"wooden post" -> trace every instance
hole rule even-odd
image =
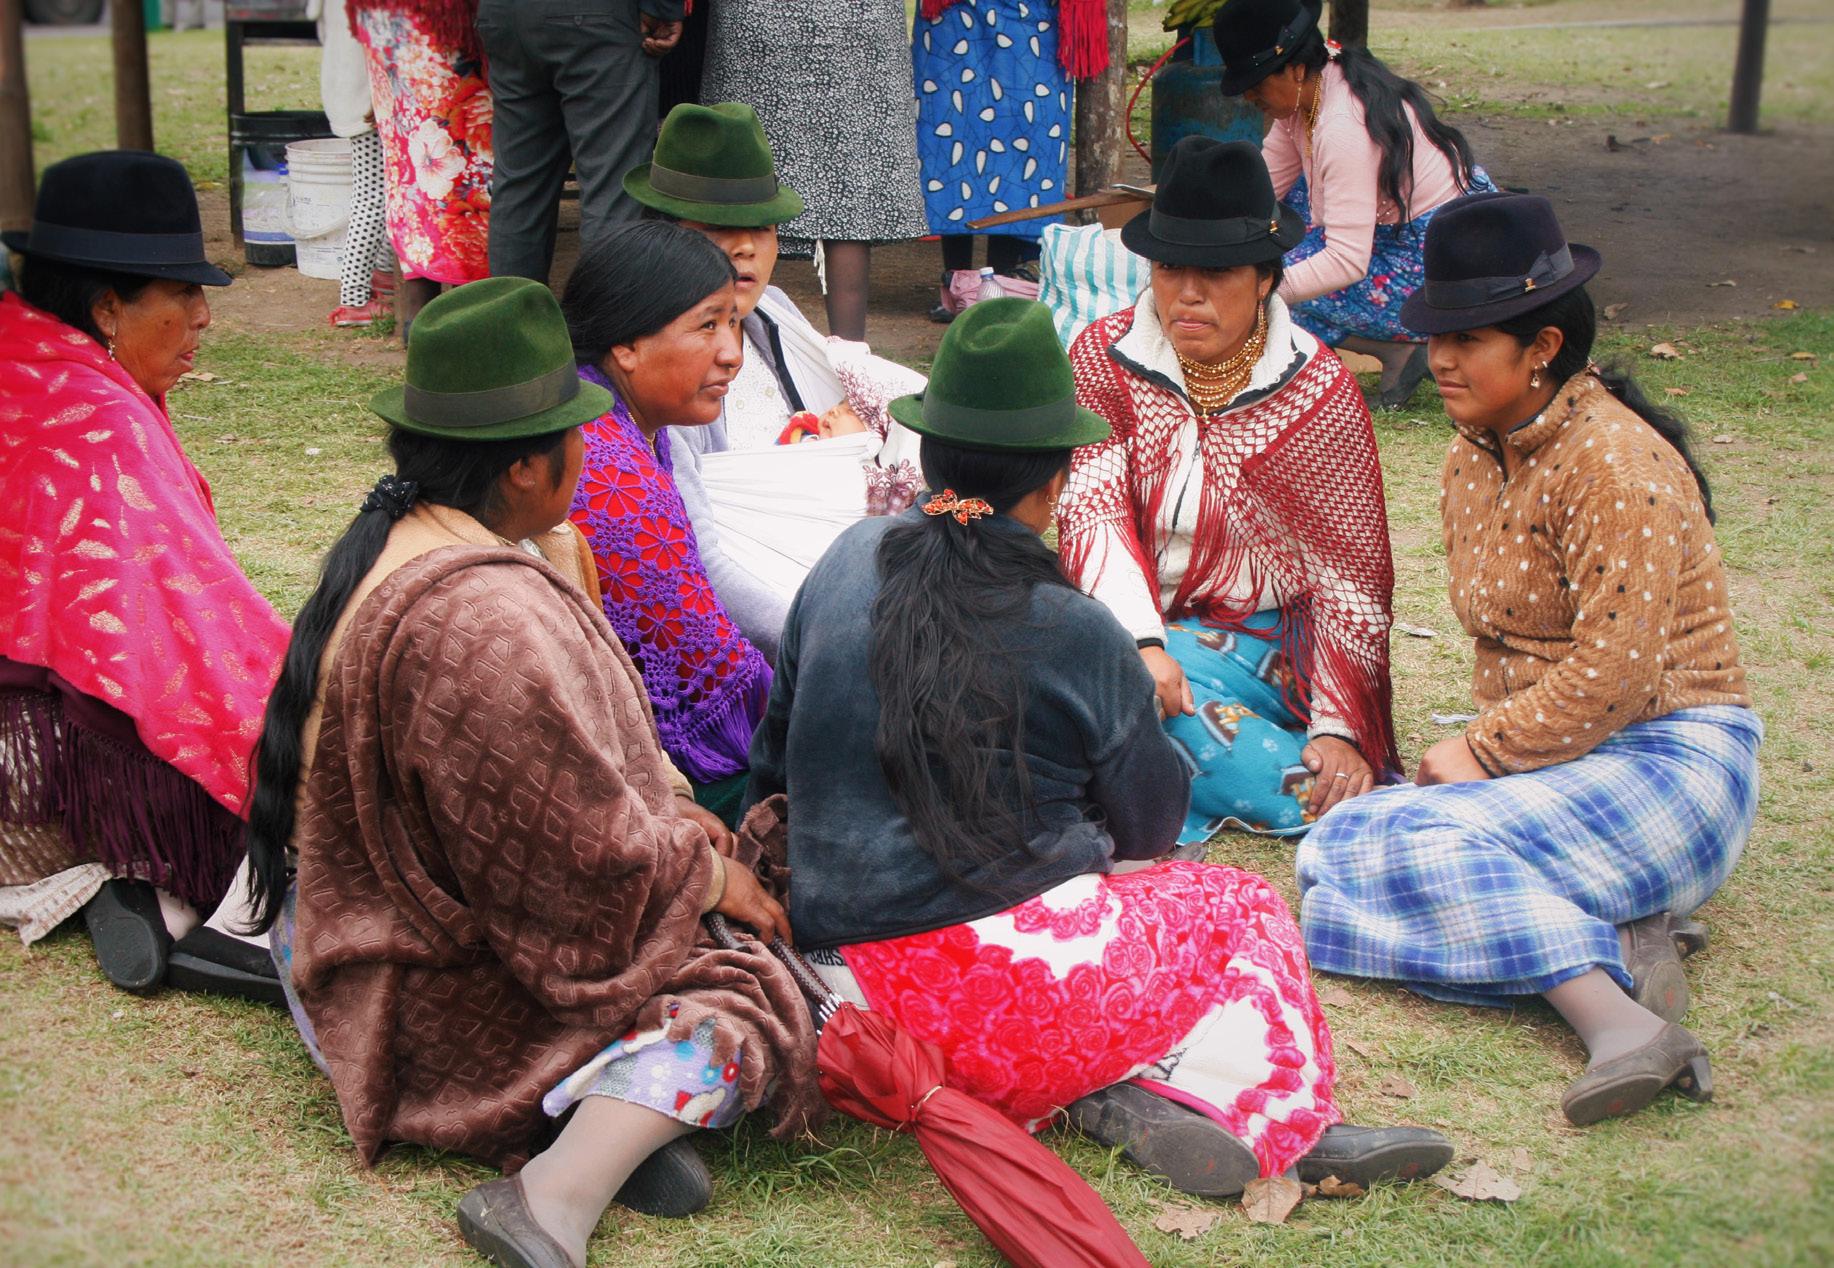
[[[1731,94],[1728,127],[1732,132],[1750,134],[1757,132],[1766,36],[1771,0],[1744,0]]]
[[[1097,192],[1117,180],[1125,123],[1127,88],[1127,0],[1106,0],[1110,59],[1108,68],[1097,77],[1075,83],[1075,193],[1079,195]]]
[[[1329,28],[1329,37],[1344,46],[1366,46],[1368,37],[1369,0],[1331,0],[1331,12]]]
[[[117,132],[118,148],[152,151],[154,147],[144,12],[140,0],[115,0],[110,4]]]
[[[23,0],[0,0],[0,230],[24,230],[31,224],[34,201],[35,175],[29,99],[23,52]]]

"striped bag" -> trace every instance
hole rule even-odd
[[[1120,244],[1118,231],[1104,231],[1099,224],[1080,226],[1052,224],[1043,231],[1041,260],[1042,278],[1039,299],[1051,308],[1058,334],[1066,349],[1088,323],[1131,306],[1150,283],[1150,265]]]

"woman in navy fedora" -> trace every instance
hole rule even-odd
[[[1760,724],[1751,707],[1734,634],[1709,489],[1679,419],[1653,406],[1630,379],[1590,362],[1597,321],[1585,284],[1601,264],[1596,251],[1566,241],[1547,199],[1487,192],[1448,205],[1426,237],[1426,281],[1403,309],[1407,324],[1427,337],[1432,370],[1457,431],[1445,461],[1441,509],[1452,607],[1475,643],[1474,722],[1425,752],[1414,785],[1381,791],[1333,816],[1299,850],[1306,946],[1316,969],[1399,981],[1435,999],[1503,1006],[1541,994],[1578,1033],[1590,1053],[1586,1073],[1567,1090],[1562,1109],[1576,1126],[1637,1111],[1671,1084],[1696,1101],[1712,1096],[1709,1056],[1698,1038],[1678,1024],[1690,1001],[1679,958],[1705,945],[1705,929],[1688,917],[1723,884],[1741,853],[1755,813]]]
[[[29,233],[5,234],[5,245],[22,254],[18,294],[0,298],[0,593],[0,796],[0,917],[32,941],[81,908],[104,973],[120,987],[144,992],[161,984],[230,991],[279,1002],[279,988],[267,952],[232,935],[243,907],[230,886],[241,860],[248,757],[288,629],[244,575],[218,529],[209,485],[187,457],[165,412],[165,394],[192,365],[210,314],[204,288],[228,285],[230,277],[207,260],[194,191],[181,164],[140,152],[103,152],[66,159],[45,171]]]
[[[1404,405],[1428,370],[1424,349],[1400,319],[1401,305],[1420,283],[1422,246],[1435,210],[1467,192],[1493,189],[1461,132],[1438,119],[1423,88],[1397,75],[1365,49],[1328,42],[1318,28],[1319,0],[1233,0],[1217,12],[1212,28],[1225,65],[1222,92],[1248,100],[1271,121],[1262,148],[1278,194],[1309,224],[1304,239],[1288,253],[1281,291],[1299,323],[1329,345],[1377,357],[1383,364],[1379,401],[1385,409]]]
[[[1065,569],[1121,619],[1154,677],[1166,723],[1195,776],[1190,817],[1179,840],[1194,846],[1225,826],[1290,836],[1399,768],[1390,713],[1388,645],[1393,577],[1378,455],[1363,395],[1342,361],[1296,324],[1279,293],[1283,255],[1301,239],[1304,224],[1280,204],[1255,146],[1191,137],[1173,147],[1151,208],[1122,228],[1124,245],[1152,262],[1151,284],[1135,306],[1090,325],[1071,347],[1079,402],[1113,425],[1108,440],[1079,449],[1059,514]]]

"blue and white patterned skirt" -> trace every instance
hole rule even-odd
[[[1503,1006],[1599,967],[1629,988],[1616,926],[1661,912],[1689,914],[1719,890],[1741,854],[1756,812],[1761,722],[1749,708],[1716,706],[1683,710],[1627,727],[1580,759],[1488,781],[1379,789],[1333,809],[1305,839],[1296,857],[1306,949],[1314,970],[1401,982],[1423,995],[1451,1002]]]

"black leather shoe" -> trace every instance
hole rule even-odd
[[[528,1207],[520,1177],[508,1177],[479,1185],[464,1195],[458,1206],[458,1225],[465,1241],[498,1268],[576,1268],[566,1250],[536,1222]]]
[[[1405,363],[1394,385],[1380,392],[1378,398],[1379,407],[1384,410],[1393,410],[1401,408],[1410,402],[1420,383],[1427,376],[1429,365],[1425,344],[1416,346]]]
[[[171,949],[166,975],[167,985],[180,990],[228,995],[286,1008],[285,997],[272,956],[264,949],[201,924],[176,942]]]
[[[153,886],[134,879],[110,878],[83,908],[85,924],[93,942],[98,965],[110,982],[121,989],[144,994],[156,988],[165,978],[171,941]]]
[[[633,1172],[615,1196],[616,1202],[641,1214],[672,1218],[686,1217],[705,1208],[711,1199],[712,1181],[707,1167],[687,1136],[672,1141],[650,1154]]]
[[[1340,1124],[1328,1128],[1319,1143],[1298,1162],[1299,1179],[1316,1184],[1329,1176],[1367,1187],[1380,1180],[1408,1181],[1426,1178],[1450,1163],[1454,1155],[1453,1145],[1443,1136],[1426,1128],[1402,1126],[1379,1128]]]
[[[1241,1193],[1248,1182],[1260,1176],[1260,1165],[1250,1147],[1205,1115],[1130,1083],[1119,1083],[1085,1096],[1068,1107],[1069,1122],[1086,1136],[1109,1148],[1119,1147],[1127,1159],[1185,1193],[1202,1197],[1225,1197]]]

